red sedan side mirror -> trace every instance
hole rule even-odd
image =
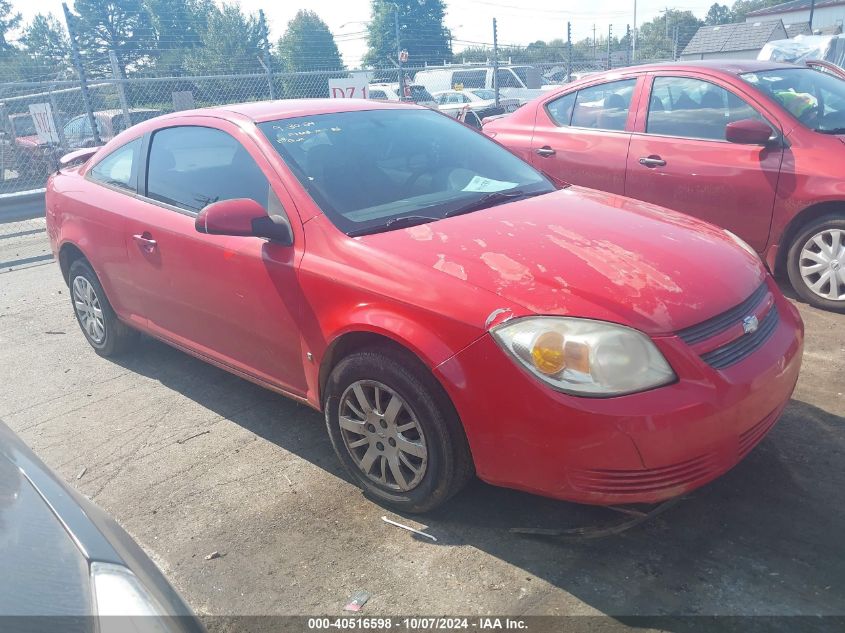
[[[739,144],[762,145],[767,145],[772,135],[772,128],[767,124],[755,119],[744,119],[736,121],[727,124],[725,130],[725,137],[727,141]]]
[[[262,206],[254,200],[245,198],[240,198],[215,202],[205,207],[198,215],[195,222],[195,227],[198,232],[215,235],[248,236],[263,237],[287,245],[293,244],[292,232],[289,225],[281,218],[277,221],[270,217]]]

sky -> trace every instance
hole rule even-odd
[[[614,34],[623,34],[627,24],[633,25],[635,0],[589,0],[585,2],[568,0],[447,0],[446,26],[452,31],[456,52],[467,45],[462,42],[492,42],[492,19],[497,18],[500,44],[524,45],[534,41],[566,37],[566,23],[571,20],[574,40],[592,37],[594,23],[599,33],[606,33],[608,24],[612,24]],[[264,0],[240,0],[243,9],[252,12],[263,8],[271,27],[271,35],[274,40],[283,34],[288,21],[301,9],[315,10],[334,33],[345,64],[351,68],[358,66],[361,58],[366,51],[366,39],[362,33],[370,16],[370,0],[285,0],[269,3]],[[680,0],[681,5],[674,5],[664,0],[637,0],[637,24],[651,20],[667,7],[691,11],[702,19],[715,0]],[[52,13],[61,18],[61,0],[12,0],[14,9],[22,13],[27,21],[38,13]]]

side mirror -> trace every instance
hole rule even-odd
[[[725,130],[725,139],[730,142],[739,144],[758,145],[767,145],[772,135],[772,128],[767,124],[755,119],[745,119],[736,121],[727,124]]]
[[[198,232],[215,235],[248,236],[262,237],[288,246],[293,244],[293,237],[290,227],[286,221],[280,218],[278,222],[271,218],[261,205],[252,199],[240,198],[221,201],[206,206],[198,215],[195,222],[195,227]]]

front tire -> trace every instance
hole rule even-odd
[[[845,313],[845,218],[837,215],[828,215],[820,218],[809,224],[794,238],[787,255],[787,270],[790,281],[795,291],[803,300],[817,308]]]
[[[109,357],[125,352],[133,346],[138,336],[137,332],[119,320],[108,300],[97,276],[88,262],[83,259],[77,259],[70,265],[68,278],[72,304],[76,318],[88,342],[100,356]]]
[[[341,360],[331,373],[326,386],[325,412],[328,431],[336,454],[356,483],[372,498],[399,511],[414,513],[426,512],[442,504],[461,489],[472,475],[472,462],[460,422],[437,382],[415,358],[389,350],[356,352]]]

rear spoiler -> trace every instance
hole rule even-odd
[[[59,160],[59,169],[69,167],[86,161],[95,153],[100,149],[100,146],[95,147],[79,149],[64,155]]]

